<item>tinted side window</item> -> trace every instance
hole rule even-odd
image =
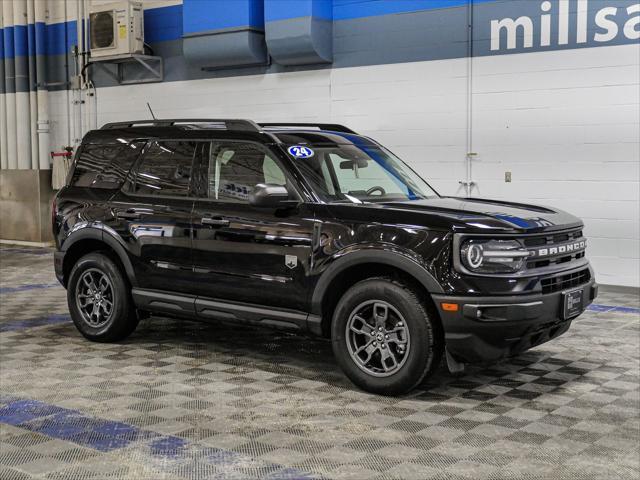
[[[199,142],[181,141],[163,141],[153,143],[142,158],[136,170],[133,188],[134,193],[149,195],[187,196],[189,192],[189,187],[193,162]]]
[[[224,144],[213,144],[209,160],[209,175],[208,182],[209,198],[220,200],[244,203],[248,201],[249,194],[258,183],[264,183],[282,185],[287,185],[286,175],[275,159],[264,149],[257,145],[247,143],[232,142]]]
[[[88,144],[81,147],[70,182],[72,186],[112,189],[117,189],[124,181],[127,174],[144,146],[144,142],[134,142],[130,144]]]

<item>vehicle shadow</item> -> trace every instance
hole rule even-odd
[[[323,382],[334,388],[362,392],[347,379],[335,361],[330,340],[304,334],[285,332],[257,326],[181,320],[159,317],[152,317],[141,322],[136,332],[122,344],[129,345],[140,344],[143,348],[157,351],[157,361],[161,362],[162,358],[177,355],[190,358],[188,365],[195,368],[214,363],[227,364],[239,373],[251,370],[260,370],[305,380]],[[452,398],[462,398],[485,401],[500,395],[506,395],[515,399],[532,400],[545,393],[565,388],[578,375],[585,374],[587,370],[568,366],[576,360],[569,358],[563,359],[551,352],[539,347],[513,358],[490,365],[478,366],[468,366],[462,375],[454,375],[449,372],[443,359],[434,375],[402,398],[442,401]],[[534,388],[519,388],[535,378]],[[552,370],[535,365],[542,362],[552,366]],[[550,371],[564,373],[546,378]]]

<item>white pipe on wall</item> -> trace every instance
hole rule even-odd
[[[8,154],[7,149],[8,145],[7,132],[7,122],[6,111],[7,107],[6,100],[6,93],[2,93],[0,96],[0,169],[6,169],[8,165],[7,162],[7,156]],[[0,0],[0,27],[4,27],[4,2]],[[4,68],[4,59],[0,64],[2,79],[5,83],[5,89],[6,87],[6,76]]]
[[[7,136],[6,113],[6,94],[0,94],[0,169],[6,169],[8,165],[7,164]]]
[[[65,146],[70,146],[72,143],[72,127],[70,101],[70,97],[69,86],[65,90],[65,96],[66,100],[65,109],[65,117],[67,125],[67,141]],[[69,0],[64,0],[64,11],[65,33],[65,48],[68,43],[67,40],[68,31],[66,28],[67,22],[69,21],[68,12],[68,4]],[[66,66],[65,74],[66,72],[65,81],[69,82],[70,78],[70,72],[68,64],[68,58],[69,52],[65,50],[65,55],[67,55],[67,58],[65,62]]]
[[[13,31],[16,39],[14,49],[19,44],[26,43],[27,52],[33,54],[17,56],[13,51],[4,57],[2,73],[6,91],[1,97],[0,104],[0,169],[50,169],[49,115],[48,108],[48,92],[46,84],[46,60],[44,55],[33,55],[38,53],[42,54],[45,48],[42,36],[25,34],[25,30]],[[11,26],[25,26],[46,23],[48,0],[2,0],[1,6],[0,26],[5,28]]]
[[[75,1],[76,7],[77,35],[77,43],[78,55],[76,58],[76,75],[80,75],[84,67],[83,44],[83,32],[84,28],[83,13],[83,1],[79,0]],[[73,102],[74,108],[75,130],[76,134],[74,140],[74,148],[78,147],[84,134],[83,125],[82,90],[74,90]]]
[[[38,169],[39,165],[39,156],[37,124],[38,124],[38,105],[37,94],[34,88],[38,77],[35,57],[27,56],[28,66],[29,103],[29,119],[30,123],[29,128],[31,138],[30,145],[30,154],[31,152],[30,165],[30,169]],[[34,0],[26,0],[27,14],[27,25],[35,24],[35,9]],[[28,37],[29,51],[35,50],[35,38]]]
[[[97,92],[93,83],[90,79],[88,70],[85,70],[85,74],[86,82],[84,86],[85,90],[85,106],[87,107],[86,118],[86,131],[98,128],[97,123]],[[85,25],[84,34],[84,43],[83,52],[85,52],[84,60],[86,64],[90,63],[90,56],[89,58],[90,46],[89,18],[90,6],[90,0],[84,0],[83,4],[84,12],[83,11]]]
[[[7,156],[5,162],[7,169],[16,169],[18,164],[17,159],[18,154],[17,150],[16,117],[16,102],[15,87],[15,79],[12,73],[15,67],[13,59],[4,57],[6,90],[13,93],[5,93],[6,119],[6,128]],[[13,9],[14,5],[12,0],[3,0],[3,19],[5,28],[13,25]]]
[[[470,0],[468,4],[468,11],[467,40],[468,44],[467,61],[467,106],[466,151],[467,149],[465,164],[466,171],[464,184],[466,197],[471,197],[476,184],[473,180],[472,162],[476,155],[473,151],[473,65],[473,24],[474,2]]]
[[[76,137],[75,112],[74,98],[75,92],[68,86],[65,93],[66,101],[65,115],[67,120],[67,141],[66,146],[74,146]],[[74,58],[71,57],[71,52],[67,50],[66,81],[71,81],[71,78],[74,74],[77,67],[77,63]],[[65,10],[65,22],[70,22],[74,20],[73,11],[72,7],[76,4],[75,0],[64,0]],[[65,41],[70,40],[68,29],[66,32]]]
[[[16,91],[15,97],[16,101],[16,131],[17,153],[17,169],[31,169],[31,127],[30,98],[30,92],[20,92]],[[28,85],[28,58],[15,56],[14,58],[16,81],[16,86],[20,88],[24,87],[26,79]],[[13,12],[14,26],[22,25],[26,25],[27,15],[27,0],[14,0],[14,7]]]
[[[25,85],[25,80],[28,84],[28,60],[23,57],[14,56],[15,79],[16,85],[15,101],[16,103],[16,135],[17,163],[16,168],[21,169],[31,169],[31,147],[30,92],[21,91]],[[13,15],[13,21],[14,27],[20,25],[26,25],[27,17],[27,0],[14,0]]]
[[[44,57],[36,57],[36,74],[38,85],[36,93],[37,99],[37,123],[36,130],[38,149],[38,159],[36,168],[45,169],[50,169],[50,131],[49,116],[48,93],[46,82],[46,62]],[[34,3],[34,14],[36,23],[46,23],[47,7],[47,2],[43,0],[32,0]],[[39,45],[41,51],[44,49],[44,45]]]

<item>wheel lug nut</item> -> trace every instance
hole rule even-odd
[[[371,336],[375,336],[376,335],[375,331],[371,331]]]
[[[385,349],[386,347],[387,346],[383,343],[381,346],[382,349]]]
[[[385,335],[385,339],[389,339],[389,335],[387,335],[389,334]]]
[[[377,344],[376,342],[373,342],[373,345],[374,347],[378,345]]]
[[[382,331],[382,327],[378,327],[378,330],[381,331]]]

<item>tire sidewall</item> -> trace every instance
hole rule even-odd
[[[94,253],[82,257],[73,268],[71,273],[67,291],[68,304],[72,319],[77,329],[87,338],[98,341],[107,339],[115,335],[115,330],[119,330],[123,321],[128,320],[129,312],[128,291],[121,273],[112,260],[101,254]],[[76,295],[77,285],[84,272],[89,269],[97,269],[106,275],[111,283],[113,294],[113,312],[107,323],[99,327],[94,327],[85,322],[77,304]]]
[[[360,282],[347,291],[336,307],[332,323],[332,343],[335,356],[346,375],[357,385],[371,392],[388,395],[406,392],[417,385],[425,376],[435,359],[434,334],[425,308],[409,290],[393,281],[382,279],[371,279]],[[396,373],[386,377],[372,376],[361,369],[350,356],[345,336],[347,323],[354,309],[362,303],[371,300],[383,300],[393,306],[403,317],[410,334],[410,345],[406,362]]]

